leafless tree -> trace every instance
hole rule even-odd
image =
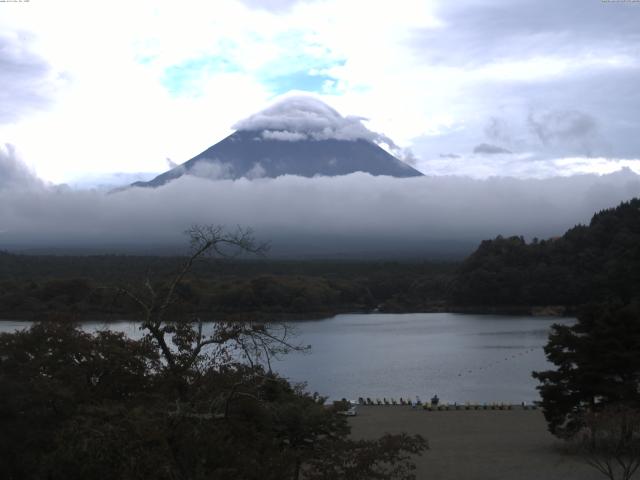
[[[584,428],[574,436],[573,443],[587,463],[611,480],[631,480],[640,466],[640,410],[624,405],[610,405],[599,411],[593,411],[586,414],[584,420]]]
[[[265,364],[267,369],[271,371],[271,357],[293,350],[303,350],[307,348],[296,345],[290,341],[291,333],[286,324],[264,324],[248,320],[240,322],[222,320],[205,324],[200,318],[194,318],[190,321],[178,321],[167,317],[167,313],[178,299],[177,290],[198,260],[206,256],[229,258],[243,254],[264,255],[268,249],[268,244],[257,243],[250,229],[238,228],[230,233],[221,226],[195,225],[186,231],[190,241],[190,251],[182,264],[168,281],[158,287],[148,275],[141,288],[123,287],[119,291],[134,302],[139,308],[142,316],[141,329],[146,332],[147,338],[156,344],[162,354],[163,364],[166,369],[183,377],[214,364],[219,366],[241,356],[252,365],[259,362]]]

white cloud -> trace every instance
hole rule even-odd
[[[200,50],[197,45],[212,45],[232,36],[231,31],[217,28],[225,16],[229,19],[242,18],[247,9],[232,2],[220,1],[211,9],[206,2],[188,7],[170,2],[140,2],[135,5],[93,4],[71,1],[65,8],[83,21],[63,23],[61,4],[37,2],[3,10],[0,26],[9,32],[20,29],[33,35],[32,52],[47,61],[53,71],[62,72],[67,80],[49,107],[17,122],[0,126],[0,140],[14,143],[42,177],[55,182],[73,181],[77,177],[115,172],[162,171],[167,155],[181,162],[226,136],[233,121],[249,114],[270,97],[270,91],[250,74],[241,71],[225,72],[203,78],[192,95],[174,96],[161,83],[165,67],[190,59],[194,55],[222,54],[221,50]],[[148,63],[140,62],[146,56],[157,59]],[[188,25],[194,28],[182,29],[178,25]]]
[[[75,178],[72,182],[67,182],[70,187],[76,189],[97,189],[107,191],[128,186],[135,182],[145,182],[151,180],[158,175],[159,172],[112,172],[107,174],[86,175]]]
[[[190,169],[189,174],[199,178],[211,180],[219,180],[231,178],[233,177],[233,167],[231,164],[203,158],[201,162],[198,162]]]
[[[239,0],[243,3],[250,7],[255,8],[273,11],[281,11],[286,10],[292,7],[298,0]]]
[[[387,138],[366,128],[362,123],[363,118],[351,116],[344,117],[335,110],[320,100],[308,95],[286,95],[267,108],[235,124],[233,128],[237,130],[258,131],[263,132],[261,137],[279,140],[292,141],[301,140],[309,138],[316,140],[336,139],[341,140],[353,140],[362,139],[370,141],[389,141]]]
[[[16,188],[29,189],[43,188],[44,184],[31,169],[28,168],[17,155],[14,146],[10,144],[0,144],[0,189],[7,188]]]
[[[244,175],[250,180],[261,178],[265,177],[266,171],[262,165],[258,162]]]
[[[261,134],[261,138],[268,140],[289,141],[297,141],[309,139],[307,133],[286,131],[263,130]]]

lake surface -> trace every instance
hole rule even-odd
[[[436,393],[445,402],[530,402],[539,398],[531,371],[550,369],[543,352],[550,326],[554,323],[571,324],[575,319],[551,317],[526,317],[518,316],[427,313],[423,314],[345,314],[322,320],[287,322],[295,331],[297,344],[311,344],[311,353],[292,353],[273,363],[273,368],[294,382],[307,381],[309,390],[334,398],[383,397],[405,397],[427,399]],[[107,327],[135,337],[141,335],[135,322],[100,323],[89,322],[83,325],[89,332]],[[12,331],[29,326],[28,322],[1,321],[0,331]]]

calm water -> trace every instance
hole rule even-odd
[[[573,323],[573,319],[549,317],[527,317],[434,313],[422,314],[346,314],[318,321],[289,322],[295,328],[298,343],[312,345],[311,353],[286,355],[274,364],[274,368],[294,382],[307,381],[309,389],[334,398],[383,397],[420,397],[425,399],[437,393],[443,401],[503,402],[528,402],[538,399],[535,380],[531,376],[531,371],[549,369],[542,348],[546,341],[550,326],[554,323]],[[132,337],[140,336],[137,324],[130,322],[109,323],[109,328],[125,332]],[[2,321],[0,331],[11,331],[29,326],[27,322]],[[106,327],[104,323],[86,323],[85,328],[90,331]]]

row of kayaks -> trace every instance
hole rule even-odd
[[[477,404],[473,403],[457,404],[458,403],[449,404],[445,403],[434,405],[430,403],[426,403],[421,407],[426,410],[431,411],[468,410],[534,410],[538,408],[536,404],[528,404],[524,403],[520,404],[496,403],[487,403]]]
[[[409,406],[415,408],[421,408],[428,411],[472,410],[534,410],[538,408],[536,404],[523,402],[520,404],[515,404],[498,402],[486,403],[474,403],[468,402],[460,404],[456,402],[452,403],[447,403],[421,402],[419,398],[414,401],[408,398],[401,397],[397,400],[393,398],[375,399],[360,397],[357,403],[362,406]]]

